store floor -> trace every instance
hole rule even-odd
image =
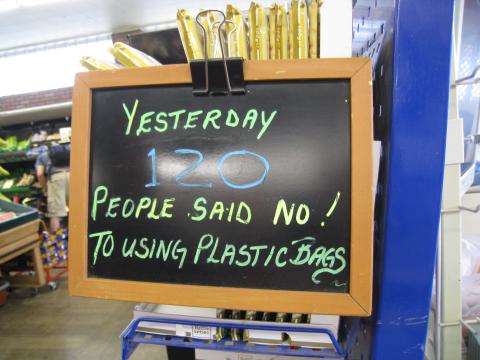
[[[35,297],[24,297],[14,296],[9,298],[5,306],[0,307],[0,360],[68,360],[98,360],[102,359],[113,360],[120,359],[121,347],[119,335],[132,318],[133,303],[73,297],[68,296],[66,277],[57,282],[58,288],[54,291],[43,291]],[[166,355],[165,349],[157,346],[140,345],[134,353],[130,360],[166,360]]]

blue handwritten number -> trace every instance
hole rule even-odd
[[[181,179],[190,174],[198,168],[203,161],[203,154],[197,150],[189,149],[178,149],[174,151],[177,154],[195,154],[198,158],[196,162],[185,170],[176,176],[176,180],[177,184],[187,187],[195,187],[208,188],[212,188],[212,183],[199,184],[182,182]]]
[[[257,186],[262,183],[265,179],[269,171],[269,163],[265,158],[260,155],[250,151],[244,150],[238,151],[233,151],[224,155],[221,159],[218,164],[218,172],[221,178],[226,185],[232,188],[237,189],[246,189],[251,188]],[[260,159],[264,166],[264,171],[262,175],[258,180],[245,184],[241,184],[235,183],[227,179],[224,175],[222,170],[223,164],[228,158],[235,155],[251,155],[256,157]]]
[[[156,151],[153,147],[146,156],[151,157],[151,165],[152,173],[151,177],[152,181],[149,183],[145,184],[146,189],[147,188],[157,186],[161,184],[157,181],[156,168]]]

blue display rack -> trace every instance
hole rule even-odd
[[[343,346],[333,337],[336,352],[305,353],[300,355],[333,358],[393,360],[402,359],[423,360],[432,288],[441,202],[448,107],[451,39],[454,0],[356,0],[354,8],[353,49],[357,56],[371,56],[374,60],[374,92],[375,138],[383,143],[375,220],[375,257],[374,308],[372,317],[360,319],[344,319],[347,336]],[[122,334],[125,360],[139,343],[151,343],[170,346],[194,347],[243,352],[256,352],[287,355],[285,347],[248,345],[242,342],[216,342],[209,344],[199,341],[188,342],[183,339],[157,336],[147,339],[136,331],[137,322]],[[219,326],[213,321],[210,326]]]
[[[346,355],[353,345],[353,335],[357,330],[359,323],[359,319],[352,324],[349,336],[347,336],[343,346],[331,330],[298,326],[288,326],[288,324],[282,327],[265,324],[239,324],[238,322],[218,321],[198,321],[157,317],[139,317],[131,322],[121,335],[122,343],[122,360],[128,360],[133,352],[139,344],[150,344],[186,348],[197,348],[213,350],[219,350],[246,353],[250,353],[315,358],[344,359]],[[317,349],[302,347],[297,347],[285,345],[276,345],[278,346],[254,344],[243,341],[232,341],[229,337],[218,341],[187,338],[181,337],[146,333],[137,330],[141,322],[209,327],[215,327],[229,329],[241,329],[303,333],[319,333],[328,335],[334,348]]]
[[[378,19],[374,11],[365,20],[384,20],[386,24],[386,37],[375,70],[374,96],[375,112],[375,137],[383,142],[383,154],[376,209],[375,280],[374,313],[372,317],[363,320],[364,334],[349,356],[353,359],[423,359],[432,289],[440,213],[447,124],[453,8],[454,0],[395,0],[392,22],[388,18]],[[387,5],[382,1],[369,1],[371,8]]]

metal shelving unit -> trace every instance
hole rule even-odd
[[[440,214],[448,111],[450,61],[454,0],[359,0],[354,2],[353,51],[358,56],[372,56],[375,62],[374,83],[375,138],[382,141],[383,149],[377,197],[375,236],[375,252],[374,313],[370,318],[354,318],[344,319],[348,335],[336,353],[316,353],[317,357],[360,359],[423,359],[427,332],[435,263]],[[242,342],[229,344],[225,342],[205,343],[157,336],[147,339],[135,331],[137,324],[128,327],[122,336],[125,357],[140,343],[155,343],[169,346],[202,347],[244,352],[249,346]],[[278,354],[278,347],[270,346],[269,353]]]
[[[0,164],[8,164],[22,162],[34,162],[38,156],[34,155],[29,155],[29,150],[42,146],[47,146],[54,141],[42,141],[40,142],[36,142],[32,143],[32,147],[28,150],[16,151],[4,152],[0,152]]]
[[[8,152],[0,153],[0,164],[4,164],[11,163],[27,161],[35,161],[35,158],[29,157],[27,156],[27,152],[25,151],[11,151],[13,152]]]

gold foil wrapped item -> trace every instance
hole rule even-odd
[[[308,58],[308,18],[307,5],[305,0],[292,0],[289,14],[290,24],[289,30],[290,48],[290,58],[297,59],[301,59]]]
[[[81,65],[87,69],[91,71],[100,70],[109,70],[121,68],[121,66],[116,64],[115,63],[95,58],[90,56],[83,56],[80,61]]]
[[[309,6],[309,58],[319,58],[319,34],[320,26],[319,19],[320,19],[319,15],[320,1],[318,0],[312,0]]]
[[[152,57],[132,47],[121,42],[116,42],[109,50],[119,63],[126,67],[146,67],[151,66],[160,65],[160,63]]]
[[[288,23],[287,14],[284,6],[275,3],[271,6],[270,10],[269,19],[269,37],[270,59],[288,59],[288,36],[289,38],[288,29]]]
[[[258,3],[252,2],[249,11],[249,32],[250,54],[250,59],[255,60],[267,60],[269,57],[269,45],[268,26],[268,22],[267,15],[263,6],[259,5]]]
[[[197,26],[195,19],[190,16],[187,10],[183,9],[179,9],[177,13],[177,21],[179,32],[186,56],[188,61],[204,58],[203,44],[202,37]]]

